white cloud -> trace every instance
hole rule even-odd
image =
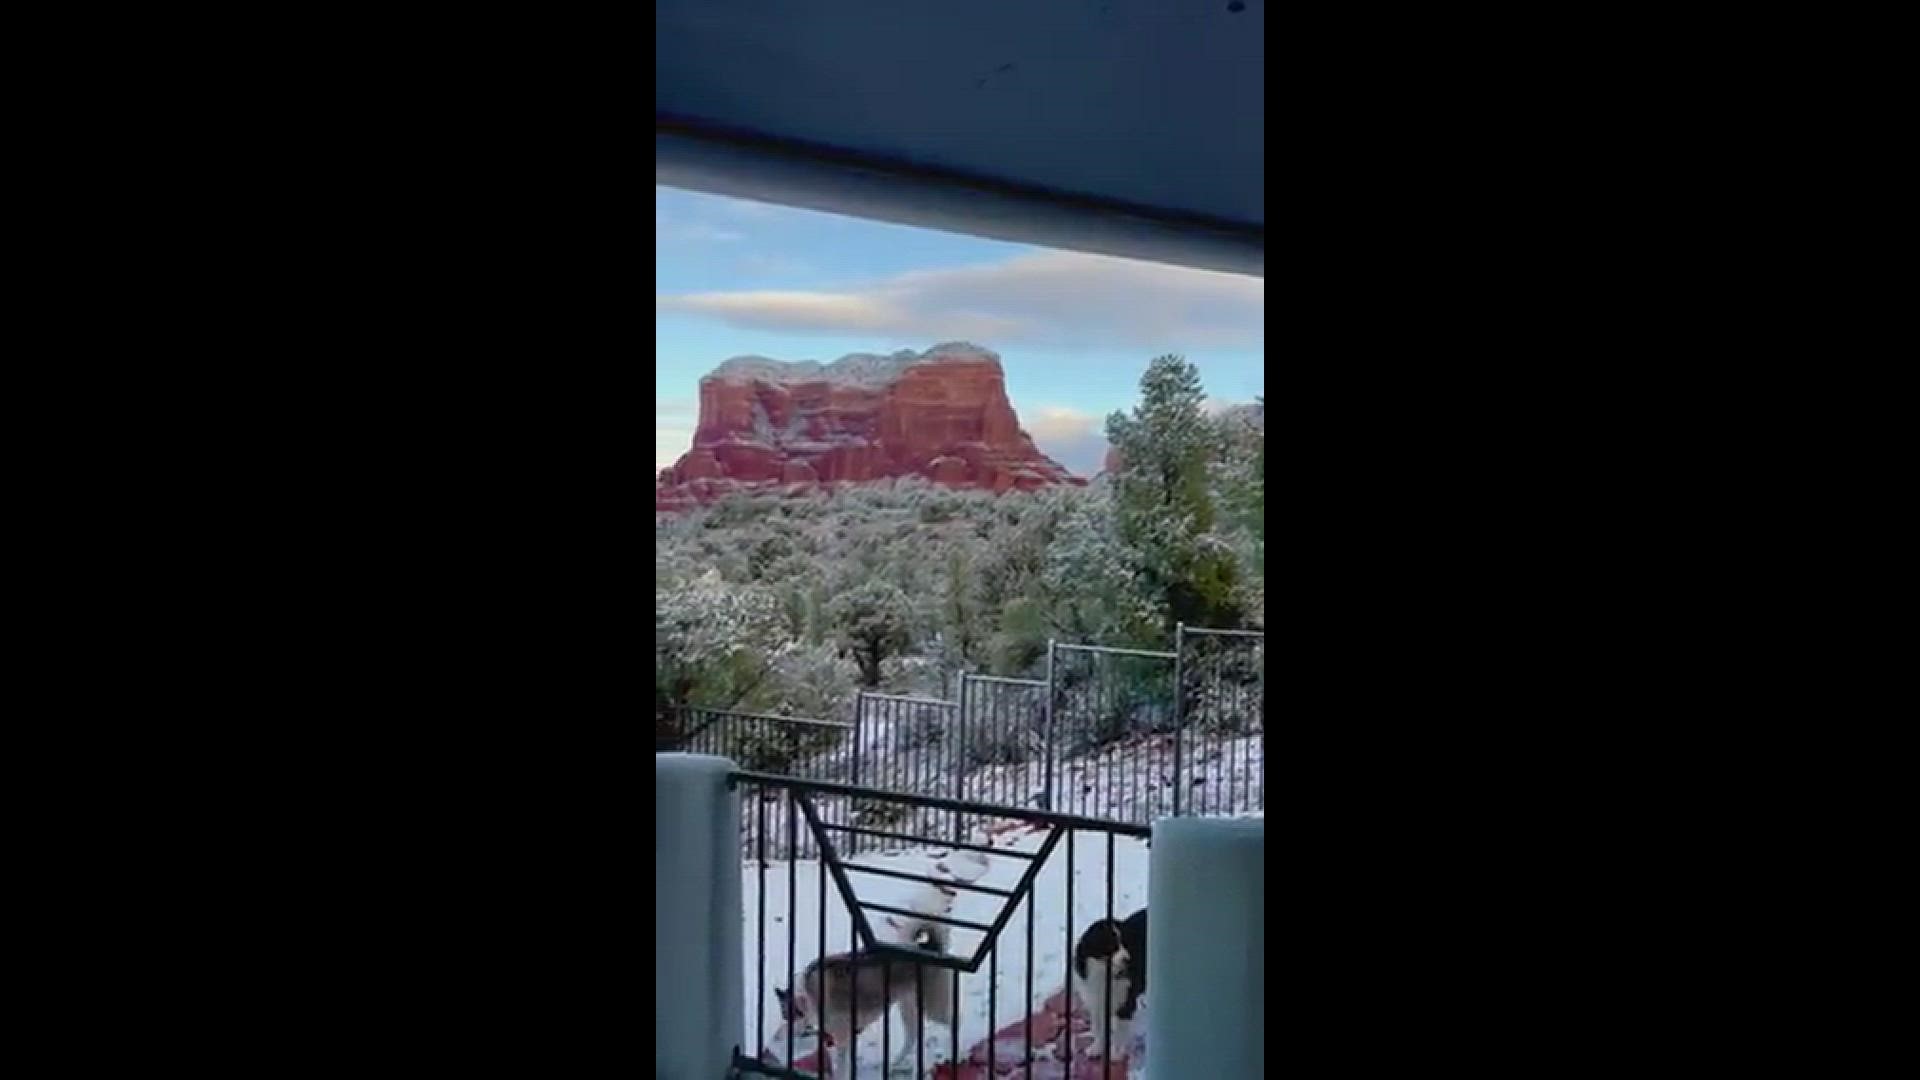
[[[669,217],[656,212],[656,242],[675,242],[709,244],[727,244],[738,243],[746,238],[743,233],[692,219]]]
[[[735,265],[740,272],[746,275],[760,277],[781,276],[792,277],[805,275],[812,272],[812,267],[803,260],[778,255],[762,254],[747,254],[739,258]]]
[[[735,291],[656,296],[656,310],[704,315],[738,328],[801,332],[878,334],[913,340],[969,339],[988,344],[1186,349],[1252,346],[1263,341],[1264,279],[1078,253],[1041,252],[992,264],[901,273],[846,290],[801,292]]]
[[[656,444],[655,467],[656,472],[674,464],[691,446],[697,420],[697,408],[694,402],[683,399],[656,399]]]
[[[691,448],[694,432],[694,424],[669,424],[663,421],[657,421],[655,467],[655,473],[672,465]]]
[[[1094,428],[1097,419],[1091,415],[1069,407],[1053,406],[1043,406],[1033,412],[1031,416],[1023,418],[1025,429],[1037,440],[1043,438],[1070,438],[1083,436]]]
[[[695,294],[657,299],[657,310],[707,315],[740,329],[834,333],[876,333],[935,339],[1003,340],[1018,328],[1011,320],[959,312],[923,314],[884,294],[760,290]]]
[[[1108,444],[1104,435],[1104,419],[1068,407],[1044,406],[1021,415],[1023,427],[1042,451],[1077,475],[1091,476],[1100,471]]]

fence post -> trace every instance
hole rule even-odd
[[[710,755],[673,753],[656,755],[656,963],[655,1076],[677,1080],[712,1080],[729,1074],[744,1030],[742,875],[739,845],[740,799],[727,780],[734,762]]]
[[[1154,987],[1147,1017],[1146,1076],[1264,1077],[1264,906],[1264,820],[1164,818],[1153,823],[1149,857],[1149,908],[1152,913],[1147,952]]]
[[[1172,813],[1176,818],[1181,814],[1185,784],[1182,775],[1184,759],[1184,718],[1183,714],[1184,682],[1183,662],[1184,658],[1184,622],[1177,622],[1174,656],[1174,692],[1173,705],[1174,745]]]
[[[1044,744],[1045,743],[1042,809],[1052,810],[1054,801],[1054,714],[1056,641],[1050,637],[1048,645],[1046,672],[1047,691],[1043,714]]]
[[[855,698],[851,784],[857,786],[861,785],[863,744],[865,735],[864,722],[866,711],[864,704],[866,693],[863,689],[857,689]],[[856,854],[860,851],[862,838],[858,833],[849,833],[846,839],[847,854]],[[855,799],[848,798],[846,812],[848,825],[855,825],[858,809]]]
[[[865,690],[857,690],[855,699],[851,777],[851,783],[857,787],[861,781],[861,761],[865,711],[864,706]]]
[[[964,799],[964,778],[966,774],[966,732],[968,721],[968,676],[964,671],[959,674],[958,711],[958,730],[950,740],[949,744],[953,749],[954,758],[952,764],[954,788],[953,796],[956,800]],[[963,824],[961,814],[956,810],[953,814],[953,831],[956,844],[963,839]]]

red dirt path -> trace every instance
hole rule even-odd
[[[1071,1018],[1075,1059],[1070,1072],[1057,1060],[1058,1040],[1063,1021],[1062,1008],[1066,995],[1062,992],[1050,996],[1032,1019],[1035,1059],[1031,1075],[1038,1080],[1125,1080],[1128,1062],[1123,1057],[1112,1062],[1103,1074],[1102,1063],[1085,1055],[1093,1036],[1084,1012],[1076,1006]],[[957,1066],[941,1063],[927,1073],[934,1080],[999,1080],[1006,1077],[1025,1077],[1025,1022],[1016,1019],[996,1032],[993,1038],[980,1040]],[[792,1067],[808,1073],[819,1068],[815,1053],[798,1056]],[[988,1047],[992,1046],[993,1068],[988,1070]]]

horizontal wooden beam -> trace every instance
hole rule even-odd
[[[1012,242],[1264,277],[1264,225],[1222,220],[1021,184],[712,125],[683,118],[656,115],[656,183],[670,187]],[[1139,168],[1175,167],[1142,158]]]

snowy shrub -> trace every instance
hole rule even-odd
[[[798,724],[785,724],[768,720],[736,721],[736,736],[728,740],[728,753],[746,770],[785,773],[795,771],[795,767],[843,743],[847,738],[845,729]]]
[[[777,604],[764,590],[728,583],[713,569],[691,580],[656,590],[655,659],[657,732],[668,734],[672,729],[671,711],[690,704],[737,709],[766,680],[768,644],[779,639],[782,624]]]
[[[912,607],[905,594],[898,587],[876,577],[855,589],[835,597],[830,607],[831,618],[860,669],[863,684],[873,688],[881,683],[881,662],[903,651],[908,643],[913,617]]]
[[[775,656],[772,664],[778,696],[772,706],[774,712],[830,720],[851,720],[850,710],[859,676],[858,667],[850,660],[841,658],[834,647],[787,642]]]
[[[1235,735],[1246,734],[1260,729],[1264,705],[1264,640],[1211,635],[1188,635],[1183,673],[1185,684],[1183,722],[1197,730]]]
[[[895,824],[907,818],[912,808],[903,803],[874,799],[855,799],[852,809],[854,823],[872,827]]]

